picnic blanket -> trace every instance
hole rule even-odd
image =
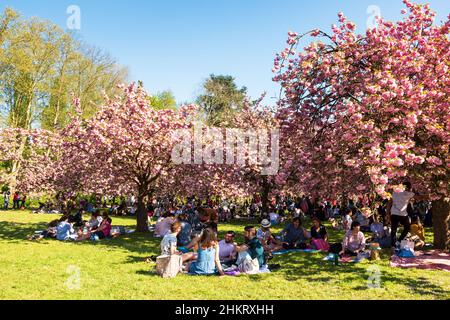
[[[224,274],[227,276],[238,276],[242,274],[237,266],[231,266],[233,267],[225,268],[224,270]],[[271,272],[267,266],[262,266],[259,271],[254,274],[270,273],[272,273]]]
[[[444,253],[435,249],[430,251],[420,251],[416,252],[414,258],[402,258],[395,255],[391,257],[390,263],[391,267],[408,268],[426,269],[435,270],[439,270],[450,271],[450,254]]]
[[[273,255],[279,255],[286,254],[294,252],[304,252],[311,253],[322,252],[318,250],[308,249],[289,249],[287,250],[282,250],[274,252],[273,251]]]

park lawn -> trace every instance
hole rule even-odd
[[[366,261],[360,263],[335,266],[330,262],[324,261],[325,253],[293,253],[276,257],[270,262],[281,264],[283,268],[269,274],[233,277],[207,277],[180,275],[173,279],[163,279],[154,274],[154,265],[144,263],[145,257],[159,254],[160,239],[154,239],[150,235],[134,234],[100,242],[66,243],[50,240],[35,242],[26,240],[27,235],[33,234],[35,230],[43,230],[48,222],[60,216],[31,214],[27,211],[17,212],[0,211],[0,299],[149,299],[153,300],[194,299],[232,300],[239,299],[330,299],[341,300],[356,299],[360,300],[389,299],[450,299],[450,272],[429,270],[391,268],[388,261],[389,253],[383,252],[381,261],[375,263]],[[367,284],[370,274],[369,267],[378,266],[381,274],[380,288],[369,288]],[[241,235],[245,221],[219,226],[220,235],[229,230],[234,230]],[[123,225],[134,228],[135,218],[113,217],[113,225]],[[342,234],[332,231],[331,242],[341,241]],[[74,281],[78,271],[80,282]],[[280,226],[273,231],[281,231]]]

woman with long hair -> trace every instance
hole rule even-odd
[[[193,262],[189,265],[187,269],[190,274],[201,275],[211,275],[219,273],[220,275],[224,275],[220,261],[219,254],[219,247],[217,239],[214,230],[207,228],[209,229],[204,229],[199,240],[198,247],[198,255],[197,260]]]

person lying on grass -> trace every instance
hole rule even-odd
[[[351,230],[348,231],[345,236],[343,241],[342,248],[343,248],[339,255],[342,255],[356,256],[365,250],[366,240],[364,234],[360,230],[360,222],[354,221],[351,226]]]
[[[57,233],[57,227],[60,222],[60,220],[54,220],[50,222],[47,228],[47,230],[41,232],[41,233],[33,235],[29,237],[28,236],[28,240],[40,240],[44,238],[51,238],[56,239]]]
[[[188,264],[186,268],[190,274],[197,275],[213,275],[218,273],[221,276],[225,275],[222,268],[220,261],[219,254],[220,249],[218,243],[214,230],[209,228],[204,230],[203,230],[199,243],[197,255],[197,260]]]
[[[298,216],[291,221],[293,222],[286,226],[282,233],[282,245],[284,249],[295,249],[297,248],[302,249],[307,249],[307,242],[310,237],[310,235],[307,230],[303,228],[301,219]]]
[[[270,230],[271,224],[269,220],[265,219],[261,221],[261,227],[257,230],[256,236],[263,246],[265,251],[268,252],[272,252],[281,250],[283,247],[282,242],[276,239],[272,234]]]

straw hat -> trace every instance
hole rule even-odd
[[[271,222],[269,220],[265,219],[263,221],[262,219],[261,226],[261,227],[266,228],[272,227],[271,226]]]

